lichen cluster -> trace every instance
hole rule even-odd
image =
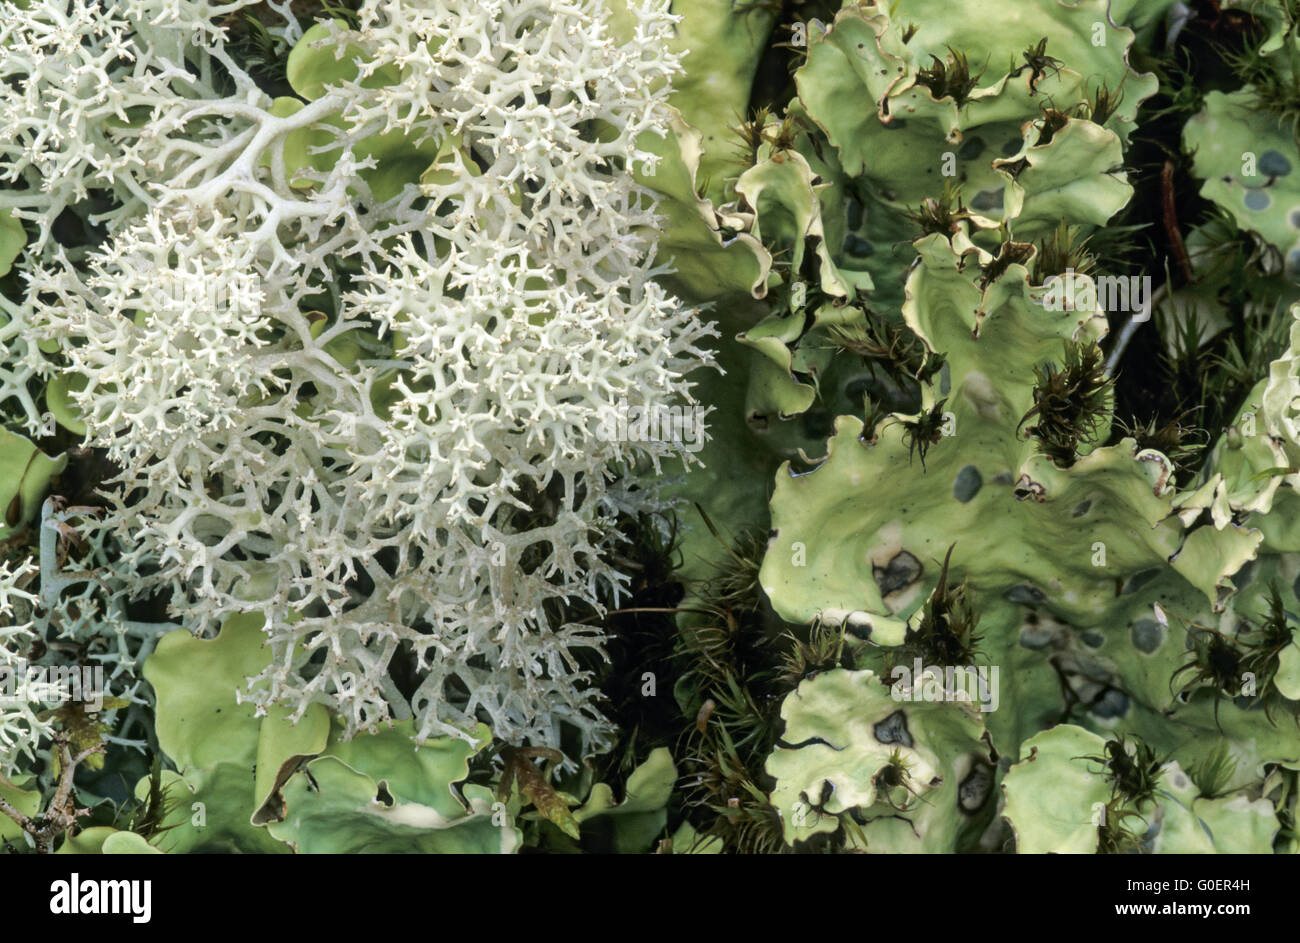
[[[941,0],[572,0],[343,0],[30,0],[0,5],[0,677],[32,676],[25,697],[0,699],[0,840],[39,852],[1074,852],[1085,853],[1292,852],[1300,757],[1300,202],[1290,182],[1300,163],[1300,21],[1290,0],[997,0],[971,5]],[[57,683],[75,670],[99,685],[97,707]]]

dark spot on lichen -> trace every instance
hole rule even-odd
[[[847,214],[848,228],[851,230],[857,230],[862,226],[864,219],[864,209],[862,204],[856,199],[849,199],[847,202]]]
[[[965,141],[956,152],[956,157],[962,160],[974,159],[984,152],[986,145],[985,141],[979,136],[972,136]]]
[[[1292,166],[1290,160],[1277,150],[1269,149],[1260,156],[1258,164],[1258,170],[1265,175],[1272,177],[1286,176],[1291,172]]]
[[[980,473],[974,465],[966,465],[958,472],[953,485],[953,495],[960,503],[967,503],[978,493],[982,486],[983,481]]]
[[[1124,595],[1130,594],[1147,585],[1158,576],[1162,572],[1160,568],[1150,568],[1135,573],[1124,585],[1121,592]]]
[[[971,201],[970,206],[974,209],[984,211],[1000,210],[1003,205],[1003,192],[1000,190],[986,190],[978,193]]]
[[[1035,605],[1046,601],[1047,597],[1041,590],[1029,584],[1019,584],[1006,591],[1004,598],[1011,602],[1029,605]]]
[[[873,733],[878,742],[887,745],[901,745],[909,748],[913,747],[913,740],[910,734],[905,713],[900,709],[873,726]]]
[[[1118,689],[1112,687],[1105,690],[1100,697],[1096,699],[1090,707],[1091,712],[1097,716],[1104,719],[1122,717],[1128,710],[1130,701],[1127,695]]]
[[[873,566],[873,574],[882,596],[888,596],[911,585],[919,579],[923,570],[922,564],[918,558],[906,550],[901,550],[883,567]]]
[[[845,622],[844,627],[845,632],[863,641],[869,640],[872,633],[873,627],[869,624],[858,621],[850,620]]]
[[[849,255],[858,258],[864,258],[869,257],[874,254],[874,247],[872,243],[854,233],[850,233],[846,238],[844,244],[844,251]]]
[[[1089,631],[1081,634],[1080,638],[1083,643],[1089,647],[1095,649],[1101,648],[1105,641],[1105,637],[1101,632]]]
[[[1004,143],[1001,152],[1003,157],[1009,157],[1018,153],[1024,144],[1023,139],[1018,138],[1009,140]]]
[[[1245,193],[1243,202],[1247,209],[1254,211],[1262,211],[1267,209],[1271,203],[1271,198],[1268,193],[1262,190],[1252,189]]]
[[[1088,513],[1092,504],[1091,500],[1084,500],[1074,507],[1071,512],[1071,516],[1075,518],[1081,517]]]
[[[1087,660],[1080,660],[1077,666],[1079,673],[1090,680],[1104,684],[1109,682],[1111,678],[1111,673],[1105,666],[1099,663]]]
[[[1250,582],[1254,571],[1256,567],[1256,560],[1250,560],[1243,564],[1230,578],[1232,583],[1239,591],[1244,589]]]
[[[1031,650],[1041,650],[1049,647],[1053,642],[1056,636],[1056,629],[1050,625],[1040,625],[1035,619],[1022,625],[1019,635],[1018,641],[1021,646]]]
[[[1163,643],[1165,634],[1162,626],[1153,619],[1146,618],[1136,621],[1131,628],[1131,639],[1135,648],[1144,653],[1149,654],[1153,653],[1160,648]]]
[[[976,761],[958,788],[958,799],[961,810],[968,814],[973,814],[983,807],[990,793],[994,778],[993,768],[982,761]]]

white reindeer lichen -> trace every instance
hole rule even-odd
[[[564,726],[576,727],[583,751],[607,744],[609,728],[576,650],[601,646],[600,632],[563,616],[570,606],[596,607],[626,580],[607,560],[620,503],[635,494],[616,479],[684,451],[675,441],[613,441],[601,432],[614,405],[695,407],[688,373],[713,361],[700,342],[715,332],[653,282],[655,207],[630,170],[657,160],[636,141],[665,127],[662,103],[679,62],[665,48],[674,20],[664,3],[365,0],[352,27],[338,20],[304,31],[285,2],[255,4],[283,20],[269,32],[295,47],[288,76],[301,98],[273,98],[238,63],[222,25],[253,2],[34,0],[28,10],[0,9],[5,65],[31,74],[25,82],[0,82],[2,206],[40,230],[19,265],[28,288],[24,304],[6,303],[5,315],[43,342],[8,354],[0,395],[16,401],[34,432],[49,420],[18,394],[31,368],[66,381],[88,435],[121,469],[105,524],[123,550],[113,569],[132,594],[170,592],[173,617],[206,635],[235,613],[262,613],[273,663],[243,694],[260,706],[327,704],[351,733],[413,715],[419,737],[464,733],[482,719],[504,740],[559,747]],[[66,253],[49,236],[54,217],[70,208],[107,233],[100,246]],[[415,666],[415,690],[399,691],[390,670],[396,656]]]

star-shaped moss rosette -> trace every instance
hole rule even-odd
[[[1295,735],[1294,702],[1288,708],[1276,701],[1271,711],[1266,711],[1262,702],[1263,687],[1257,687],[1255,695],[1232,697],[1215,690],[1212,684],[1191,690],[1189,703],[1157,711],[1135,700],[1121,722],[1089,725],[1103,733],[1132,733],[1140,737],[1163,755],[1177,760],[1189,769],[1206,763],[1221,746],[1227,749],[1234,765],[1225,787],[1236,791],[1258,785],[1272,768],[1300,769],[1300,743]],[[1291,663],[1284,665],[1285,679],[1280,673],[1276,683],[1295,680],[1295,659],[1288,659]],[[1192,660],[1193,653],[1184,648],[1179,663],[1186,664]],[[1245,682],[1239,676],[1234,691],[1241,690]],[[1183,674],[1178,681],[1186,681],[1191,675]]]
[[[1229,522],[1194,527],[1177,515],[1168,459],[1127,439],[1103,448],[1110,412],[1102,406],[1067,468],[1043,452],[1034,417],[1047,363],[1059,368],[1071,348],[1084,351],[1105,331],[1099,309],[1050,304],[1043,286],[1031,286],[1026,265],[980,250],[961,234],[950,240],[935,234],[916,243],[922,260],[909,280],[904,316],[931,350],[945,354],[945,368],[923,388],[920,415],[895,414],[870,431],[852,415],[839,417],[826,460],[809,473],[779,472],[772,502],[772,534],[760,579],[778,614],[792,623],[831,620],[880,646],[898,646],[938,580],[939,562],[954,541],[953,578],[967,580],[979,603],[989,660],[1006,668],[1035,659],[1039,671],[1020,674],[989,723],[1001,750],[1013,746],[1063,707],[1053,662],[1022,641],[1023,634],[1051,637],[1051,622],[1068,626],[1067,637],[1109,625],[1108,615],[1150,606],[1150,597],[1131,596],[1134,577],[1175,570],[1174,583],[1161,589],[1177,596],[1188,583],[1208,607],[1220,606],[1232,589],[1228,577],[1253,556],[1262,535]],[[1037,629],[1026,622],[1029,614],[1045,623]]]
[[[1280,824],[1270,801],[1243,793],[1206,797],[1177,762],[1163,762],[1131,740],[1123,744],[1072,725],[1060,725],[1035,736],[1023,745],[1019,762],[1007,772],[1003,785],[1006,801],[1004,812],[1014,831],[1017,850],[1022,853],[1085,853],[1121,851],[1178,854],[1217,853],[1269,853]],[[1134,796],[1134,785],[1140,785],[1141,796]]]
[[[767,772],[777,781],[770,800],[780,813],[789,845],[843,829],[846,846],[877,852],[950,853],[981,824],[980,816],[992,792],[995,759],[985,739],[979,712],[968,704],[896,700],[886,680],[872,672],[836,669],[805,680],[782,702],[783,738],[766,763]]]
[[[1095,118],[1121,144],[1133,129],[1138,104],[1156,91],[1156,77],[1133,72],[1126,59],[1135,34],[1122,25],[1131,5],[1092,0],[1072,6],[1052,0],[960,7],[924,0],[890,13],[882,7],[847,4],[824,32],[813,27],[806,64],[797,73],[799,97],[811,118],[826,131],[850,177],[864,175],[884,198],[899,207],[915,205],[941,188],[945,154],[950,154],[975,211],[1016,216],[1017,187],[996,171],[996,158],[1016,159],[1026,143],[1025,123],[1043,118],[1046,109],[1064,116]],[[860,107],[863,99],[876,103],[874,109]]]

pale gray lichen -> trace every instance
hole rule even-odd
[[[19,619],[18,610],[21,603],[33,604],[37,597],[27,589],[38,569],[33,562],[26,560],[14,565],[0,560],[0,681],[4,682],[0,690],[0,776],[11,772],[17,760],[23,756],[31,757],[36,742],[51,732],[49,725],[41,721],[27,699],[16,697],[17,679],[25,673],[26,664],[23,655],[34,638],[30,619]]]
[[[29,290],[9,318],[48,348],[41,372],[78,378],[69,388],[88,440],[122,468],[105,528],[123,547],[114,567],[129,593],[170,592],[172,615],[206,635],[235,613],[261,613],[274,659],[245,692],[258,706],[327,704],[351,732],[415,715],[417,736],[464,735],[483,719],[501,739],[559,746],[564,726],[576,727],[583,750],[604,745],[609,731],[575,651],[601,647],[600,631],[565,618],[566,605],[597,607],[626,580],[607,560],[616,510],[614,476],[683,453],[680,441],[620,441],[606,433],[614,406],[696,408],[687,374],[712,360],[700,344],[715,332],[654,282],[654,203],[630,171],[658,160],[636,142],[666,126],[662,104],[678,59],[662,50],[675,20],[658,0],[618,10],[587,0],[550,8],[516,0],[461,4],[367,0],[353,30],[336,20],[305,33],[285,4],[277,34],[297,45],[289,76],[308,103],[271,98],[229,55],[217,21],[246,6],[131,0],[112,9],[36,1],[9,34],[22,48],[34,80],[3,93],[13,132],[0,141],[0,166],[12,179],[56,181],[5,195],[6,204],[42,231],[20,265]],[[47,242],[51,218],[93,189],[113,194],[104,243],[78,260]],[[399,651],[416,665],[418,689],[403,695],[388,672]]]

